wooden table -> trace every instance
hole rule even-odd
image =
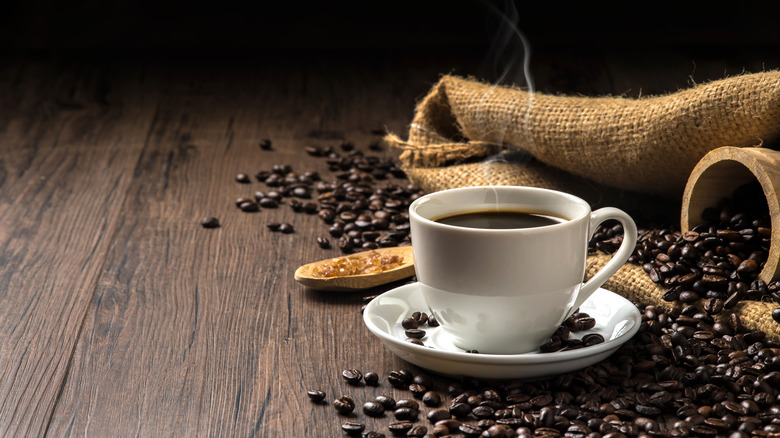
[[[330,406],[310,403],[305,392],[315,388],[325,391],[329,401],[343,393],[362,401],[381,393],[402,396],[385,381],[388,371],[413,367],[392,355],[362,324],[363,296],[377,294],[392,286],[358,293],[327,293],[307,289],[293,281],[293,270],[301,264],[341,254],[338,249],[320,249],[315,239],[328,233],[318,216],[295,213],[287,205],[246,214],[235,207],[234,200],[265,188],[258,182],[238,184],[234,175],[271,169],[274,164],[288,164],[298,171],[314,170],[331,181],[335,177],[323,159],[305,154],[307,145],[334,146],[348,140],[367,153],[394,158],[394,150],[371,151],[366,146],[379,139],[376,128],[405,135],[415,103],[444,72],[496,79],[480,69],[483,53],[366,50],[358,52],[291,52],[252,56],[49,53],[3,55],[0,71],[0,430],[4,436],[340,436],[343,419]],[[584,53],[536,51],[533,65],[537,89],[549,92],[640,95],[668,92],[725,75],[780,67],[772,51],[689,54],[684,51]],[[347,368],[378,372],[383,382],[377,387],[350,388],[340,375]],[[296,227],[293,234],[273,233],[265,226],[272,221],[290,222]],[[203,216],[218,216],[223,226],[207,230],[199,224]],[[370,426],[388,423],[355,415]],[[262,139],[272,140],[272,151],[259,148]]]

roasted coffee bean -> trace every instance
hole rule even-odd
[[[325,399],[326,395],[326,393],[320,390],[309,390],[307,393],[308,397],[314,402],[317,403],[321,402]]]
[[[411,381],[413,377],[408,371],[402,370],[395,370],[389,372],[387,377],[388,381],[392,386],[399,387],[407,386]]]
[[[201,220],[201,224],[203,228],[218,228],[220,225],[219,219],[215,217],[206,217]]]
[[[411,383],[408,388],[411,393],[417,398],[422,398],[422,397],[427,391],[427,387],[424,387],[426,386],[415,383]]]
[[[294,226],[288,223],[283,223],[279,225],[278,230],[279,231],[286,234],[289,234],[294,232]]]
[[[260,207],[269,209],[278,208],[279,204],[279,201],[275,199],[267,197],[263,197],[256,200],[257,203]]]
[[[339,414],[346,415],[350,414],[355,408],[355,404],[352,398],[348,396],[343,396],[334,400],[333,405],[336,410]]]
[[[263,150],[271,150],[272,148],[272,141],[269,139],[262,139],[259,143],[259,147]]]
[[[396,404],[396,400],[393,397],[385,395],[380,395],[375,398],[376,402],[381,404],[385,410],[390,410],[394,409]]]
[[[384,415],[385,410],[384,406],[380,403],[375,401],[370,401],[363,404],[363,411],[366,415],[374,417],[379,417]]]
[[[342,430],[347,434],[351,436],[356,436],[361,434],[365,430],[365,426],[363,423],[353,422],[348,422],[343,424],[342,425]]]
[[[427,419],[432,423],[435,424],[440,421],[452,418],[452,414],[447,410],[443,409],[438,409],[430,411],[427,415]],[[432,405],[427,405],[430,406]]]
[[[354,385],[360,383],[362,379],[362,374],[359,370],[355,369],[347,369],[342,371],[342,377],[349,383]]]
[[[776,322],[780,323],[780,308],[775,308],[772,312],[772,317]]]
[[[404,318],[401,323],[403,328],[407,329],[417,329],[419,326],[418,320],[410,316],[411,317]]]
[[[431,407],[435,407],[440,406],[442,402],[441,397],[437,392],[433,391],[428,391],[423,394],[422,400],[425,405]]]
[[[272,222],[267,224],[267,228],[272,231],[279,231],[280,227],[281,229],[281,224],[277,222]]]
[[[239,173],[235,176],[235,180],[240,183],[244,184],[252,182],[248,174],[244,173]]]
[[[373,372],[366,372],[363,377],[365,384],[371,386],[377,386],[378,384],[379,378],[378,374],[377,374]]]
[[[395,435],[404,435],[415,425],[409,421],[399,421],[397,422],[393,422],[388,425],[389,430]]]
[[[426,333],[424,330],[416,329],[409,329],[405,330],[405,335],[410,338],[414,338],[421,339],[425,337]]]
[[[398,420],[405,421],[409,421],[416,420],[418,416],[419,411],[408,407],[402,407],[394,410],[393,415]]]
[[[320,237],[315,238],[319,247],[323,249],[327,249],[331,248],[330,240],[325,237]]]
[[[478,437],[483,433],[482,429],[476,426],[466,423],[464,423],[459,426],[458,430],[465,436],[470,437]]]
[[[428,431],[427,427],[420,425],[414,425],[406,434],[407,437],[412,437],[421,438],[425,436],[428,432]]]
[[[247,201],[240,204],[239,207],[242,211],[247,212],[256,212],[260,211],[260,207],[259,206],[256,202],[252,201]]]

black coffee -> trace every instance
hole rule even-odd
[[[565,219],[554,216],[521,211],[514,211],[504,210],[502,211],[471,211],[457,214],[437,219],[436,222],[448,225],[471,228],[496,229],[507,229],[530,228],[545,226],[560,223],[565,221]]]

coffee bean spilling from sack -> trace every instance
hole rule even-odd
[[[550,378],[530,381],[509,380],[503,381],[440,378],[436,382],[422,371],[416,375],[408,370],[393,370],[378,379],[379,396],[373,395],[376,391],[348,381],[340,389],[352,403],[344,402],[343,397],[334,399],[332,408],[336,414],[345,415],[345,433],[366,436],[424,436],[427,432],[434,436],[503,437],[560,436],[583,437],[627,436],[632,437],[675,437],[694,436],[767,437],[780,432],[780,343],[767,339],[763,332],[747,332],[735,314],[725,323],[716,322],[711,315],[690,308],[666,312],[655,306],[640,306],[642,322],[638,333],[611,356],[598,364]],[[307,393],[313,402],[329,406],[320,396],[322,391],[315,389]],[[363,413],[348,410],[353,405],[363,405]],[[346,370],[350,376],[359,371]]]
[[[628,262],[642,265],[652,281],[668,288],[663,298],[667,301],[688,304],[704,299],[704,310],[713,315],[735,307],[742,300],[780,302],[780,282],[776,281],[768,284],[758,277],[768,257],[771,231],[771,222],[763,193],[756,182],[739,187],[734,193],[732,198],[726,199],[718,206],[706,209],[703,216],[704,224],[684,233],[672,228],[641,231],[636,248]],[[602,225],[595,233],[590,247],[610,254],[617,249],[622,239],[622,229],[620,225]]]

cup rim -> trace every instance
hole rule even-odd
[[[503,233],[530,233],[541,232],[553,228],[566,226],[583,219],[589,216],[592,210],[591,206],[581,198],[566,192],[543,188],[524,186],[492,185],[485,186],[476,186],[462,187],[440,190],[426,194],[415,200],[410,205],[408,211],[410,218],[414,217],[417,220],[429,226],[452,230],[458,230],[462,232],[472,232],[498,234]],[[470,228],[444,224],[423,216],[417,212],[419,206],[435,196],[453,192],[468,191],[475,191],[478,190],[517,191],[545,193],[567,199],[567,200],[584,208],[583,214],[568,218],[564,221],[552,224],[529,228],[492,229],[486,228]]]

